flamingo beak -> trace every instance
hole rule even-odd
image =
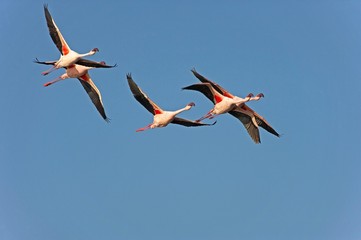
[[[191,106],[191,107],[195,106],[195,103],[193,102],[189,103],[187,106]]]

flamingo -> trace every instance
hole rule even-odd
[[[200,121],[208,118],[211,119],[218,115],[230,112],[230,111],[246,102],[253,100],[259,100],[263,94],[258,94],[256,97],[251,93],[246,96],[246,98],[243,98],[235,96],[231,97],[230,95],[225,96],[220,93],[209,83],[200,83],[198,84],[194,84],[183,88],[183,90],[194,90],[202,92],[205,95],[215,104],[213,108],[205,115],[196,121]]]
[[[77,78],[87,93],[100,114],[105,121],[109,122],[109,118],[107,117],[104,109],[100,92],[96,86],[93,82],[88,72],[87,71],[95,67],[90,67],[74,64],[66,68],[66,73],[65,73],[53,80],[44,84],[44,88],[45,87],[49,86],[57,82],[70,78]],[[52,65],[56,64],[56,61],[39,62],[36,58],[35,62],[39,64]],[[107,66],[104,62],[99,62],[98,64],[103,66]]]
[[[254,97],[253,94],[248,94],[246,98],[243,99],[239,97],[235,96],[226,90],[216,83],[208,79],[201,75],[194,69],[191,69],[192,73],[203,83],[198,84],[194,84],[182,89],[199,91],[202,93],[215,104],[214,108],[210,110],[207,114],[200,119],[201,120],[207,118],[212,118],[216,115],[226,113],[228,113],[240,120],[242,122],[248,133],[255,143],[260,143],[261,141],[258,127],[261,127],[275,136],[280,137],[280,136],[263,117],[246,105],[246,102],[253,100],[256,101],[265,96],[261,93]]]
[[[135,99],[141,104],[151,113],[154,115],[152,123],[142,128],[137,129],[136,132],[144,131],[144,130],[156,128],[165,127],[170,123],[182,125],[187,127],[206,126],[214,125],[216,122],[209,124],[193,121],[177,117],[177,115],[184,111],[190,110],[195,104],[192,102],[187,104],[185,107],[175,111],[166,111],[162,109],[149,98],[137,85],[132,78],[131,74],[127,74],[127,79],[130,89],[133,94]]]
[[[60,58],[53,65],[53,67],[46,71],[42,72],[42,75],[46,75],[53,71],[63,67],[67,67],[72,65],[76,63],[76,64],[83,65],[89,67],[106,67],[104,66],[99,66],[97,62],[95,62],[88,60],[82,58],[84,57],[93,55],[100,50],[98,48],[94,48],[89,52],[84,54],[80,54],[72,50],[66,42],[51,15],[46,4],[44,4],[44,8],[45,16],[50,35],[53,41],[61,54]]]

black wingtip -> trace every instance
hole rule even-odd
[[[107,65],[105,61],[101,61],[100,63],[102,64],[104,68],[112,68],[117,67],[117,64],[111,65]]]
[[[50,15],[49,11],[47,2],[46,4],[45,2],[43,5],[44,11],[45,13],[49,13]]]
[[[182,90],[192,90],[192,86],[194,85],[190,85],[190,86],[183,87]]]
[[[198,73],[197,72],[194,66],[191,70],[191,71],[194,75]]]
[[[127,73],[126,76],[128,80],[132,80],[132,78],[131,73]]]
[[[204,126],[212,126],[216,124],[218,122],[216,121],[212,122],[214,123],[208,123],[198,122]]]
[[[109,123],[107,124],[111,123],[111,119],[107,117],[106,117],[104,118],[103,119],[107,122],[105,123]]]

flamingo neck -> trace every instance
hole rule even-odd
[[[174,111],[174,114],[177,115],[184,111],[187,111],[191,109],[191,106],[187,105],[187,106],[178,110]]]
[[[234,97],[235,103],[237,106],[240,106],[245,103],[249,101],[250,99],[251,98],[246,98]]]
[[[85,57],[94,55],[94,54],[97,52],[92,50],[87,53],[82,54],[78,54],[78,57],[82,58]]]

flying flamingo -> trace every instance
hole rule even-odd
[[[44,88],[45,87],[49,86],[57,82],[70,78],[77,78],[84,88],[87,93],[100,114],[105,121],[109,122],[104,109],[100,92],[96,86],[93,82],[88,72],[87,71],[95,67],[90,67],[74,64],[66,68],[66,73],[65,73],[53,80],[44,84]],[[53,65],[56,63],[55,61],[41,62],[36,59],[35,62],[41,64],[49,65]],[[99,65],[106,66],[105,62],[100,62]],[[108,66],[111,67],[113,66]]]
[[[182,88],[185,90],[194,90],[202,92],[206,96],[215,104],[213,108],[205,115],[196,121],[200,121],[208,118],[211,119],[218,115],[222,114],[227,113],[246,102],[253,100],[259,100],[264,94],[259,94],[254,98],[252,92],[245,97],[247,98],[243,98],[235,96],[231,97],[230,95],[225,96],[220,93],[209,83],[198,83],[200,84],[195,84]]]
[[[151,100],[138,86],[134,81],[131,76],[131,74],[127,74],[127,79],[130,89],[134,96],[137,101],[145,107],[148,111],[154,115],[153,123],[149,124],[142,128],[137,129],[136,132],[144,131],[144,130],[163,127],[167,126],[170,123],[182,125],[188,127],[205,126],[214,125],[216,122],[212,124],[206,124],[199,122],[189,120],[177,117],[175,116],[184,111],[190,110],[195,104],[192,102],[186,105],[185,107],[175,111],[166,111],[162,109]]]
[[[49,33],[53,41],[61,54],[60,58],[55,63],[52,68],[46,71],[42,72],[43,75],[46,75],[55,70],[63,67],[67,67],[72,65],[76,63],[76,64],[83,65],[89,67],[100,67],[97,62],[94,62],[89,60],[81,59],[84,57],[93,55],[100,50],[98,48],[94,48],[89,52],[84,54],[80,54],[74,51],[69,47],[52,17],[50,13],[46,4],[44,6],[44,10],[48,28],[49,29]]]
[[[194,69],[192,69],[192,73],[203,83],[199,84],[196,84],[183,88],[184,89],[200,91],[209,99],[215,104],[214,108],[210,111],[203,117],[200,119],[209,118],[213,118],[215,115],[228,112],[233,116],[237,118],[242,122],[250,136],[255,143],[260,143],[260,136],[258,127],[260,126],[272,134],[278,137],[280,136],[270,125],[265,119],[253,110],[246,105],[245,103],[251,100],[258,100],[265,95],[261,93],[254,97],[253,98],[253,94],[249,94],[246,98],[243,99],[235,96],[226,90],[216,83],[208,79],[201,75]],[[226,100],[223,104],[222,102]]]

